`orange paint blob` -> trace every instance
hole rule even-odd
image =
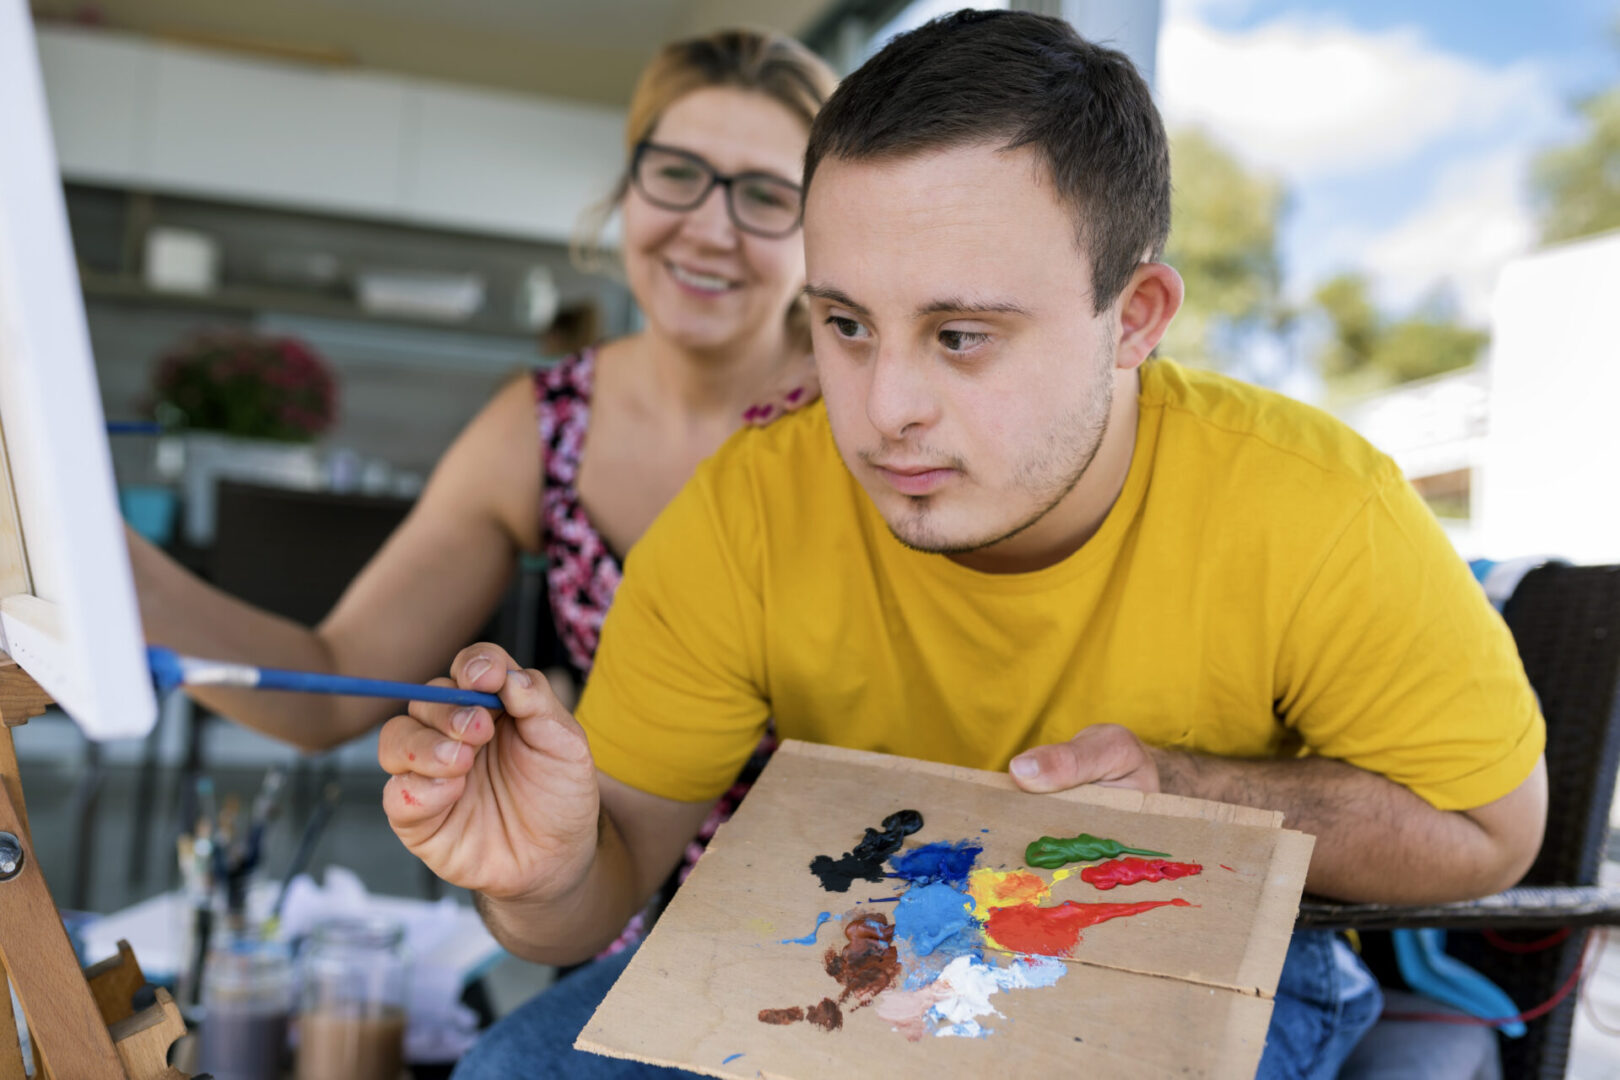
[[[1134,903],[1079,903],[1070,901],[1051,907],[1039,907],[1028,904],[997,908],[990,912],[986,924],[986,935],[1001,947],[1016,952],[1050,956],[1068,955],[1079,941],[1081,929],[1112,919],[1133,916],[1160,906],[1193,907],[1186,899]]]
[[[1037,904],[1049,899],[1051,886],[1037,874],[1023,870],[999,871],[992,869],[980,869],[972,872],[968,881],[968,892],[975,902],[974,913],[982,922],[993,908],[1025,904]]]

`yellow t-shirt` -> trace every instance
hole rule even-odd
[[[759,430],[743,430],[702,466],[631,553],[578,714],[601,769],[622,782],[671,800],[711,799],[730,786],[772,716],[782,736],[996,770],[1027,747],[1064,740],[1092,723],[1122,723],[1149,743],[1220,756],[1266,758],[1312,753],[1343,760],[1401,782],[1441,809],[1469,809],[1507,794],[1530,774],[1544,746],[1544,726],[1509,633],[1430,514],[1391,461],[1333,418],[1279,395],[1157,359],[1142,367],[1137,443],[1124,489],[1098,533],[1070,557],[1036,573],[991,575],[900,546],[839,456],[820,405]]]

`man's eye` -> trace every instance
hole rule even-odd
[[[941,343],[948,351],[955,352],[965,351],[981,344],[988,339],[988,335],[983,333],[955,330],[942,330],[939,334],[939,339]]]
[[[836,333],[845,338],[854,339],[859,338],[862,334],[864,329],[860,323],[855,320],[838,316],[829,316],[825,321],[827,325],[832,326]]]

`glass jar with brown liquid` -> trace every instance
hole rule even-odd
[[[301,956],[302,985],[298,1021],[297,1080],[399,1080],[404,1067],[403,1048],[408,986],[408,964],[402,926],[386,919],[338,918],[317,925]]]

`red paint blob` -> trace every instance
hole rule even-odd
[[[408,760],[413,762],[417,759],[414,753],[408,753]]]
[[[1024,905],[992,909],[986,924],[986,931],[1001,947],[1017,952],[1051,956],[1067,955],[1079,941],[1082,929],[1110,919],[1132,916],[1160,906],[1194,906],[1183,898],[1126,904],[1114,903],[1083,904],[1071,901],[1051,907]]]
[[[1162,859],[1147,859],[1129,857],[1110,861],[1083,869],[1080,873],[1081,879],[1101,890],[1108,890],[1120,885],[1128,885],[1143,881],[1154,882],[1201,874],[1202,866],[1198,864],[1169,862]]]

